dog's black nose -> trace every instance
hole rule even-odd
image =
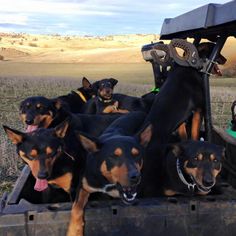
[[[40,179],[47,179],[48,175],[47,171],[39,171],[38,175],[36,176]]]
[[[133,185],[138,183],[140,179],[141,174],[140,176],[140,174],[136,169],[135,171],[131,171],[129,174],[129,179],[131,184]]]
[[[213,185],[214,183],[213,179],[203,179],[203,184],[205,187],[209,187]]]
[[[25,123],[28,125],[32,125],[34,121],[33,119],[29,119],[29,118],[25,120]]]

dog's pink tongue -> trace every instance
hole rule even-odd
[[[38,179],[37,177],[36,182],[34,188],[35,190],[41,192],[39,191],[43,191],[47,189],[48,187],[48,183],[46,179]]]
[[[29,133],[35,131],[38,127],[39,126],[33,125],[28,125],[26,129],[26,133]]]

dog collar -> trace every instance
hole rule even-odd
[[[79,96],[83,101],[84,102],[85,102],[86,104],[87,100],[83,94],[82,95],[82,91],[81,93],[78,89],[77,91],[73,91],[79,95]]]
[[[181,181],[188,187],[189,191],[193,192],[195,188],[196,184],[194,183],[190,183],[185,180],[187,179],[185,179],[183,174],[180,168],[180,165],[179,160],[177,157],[176,163],[176,167],[178,175]],[[192,180],[193,180],[192,176],[190,176]]]
[[[64,150],[63,151],[68,157],[72,159],[72,161],[75,161],[75,158]]]
[[[103,102],[104,103],[110,103],[112,100],[112,98],[107,100],[103,99],[102,97],[98,96],[99,101]]]
[[[190,175],[192,181],[194,182],[192,183],[187,182],[187,180],[185,179],[183,174],[180,168],[180,163],[178,157],[176,161],[176,166],[177,172],[179,176],[179,177],[184,184],[187,185],[187,186],[190,192],[191,191],[193,193],[195,189],[196,186],[198,190],[199,191],[204,193],[208,193],[212,190],[210,189],[206,191],[202,189],[200,189],[196,183],[193,183],[195,182],[194,178]]]
[[[102,189],[102,192],[105,193],[106,193],[114,189],[118,189],[117,188],[116,184],[109,184],[105,185]]]

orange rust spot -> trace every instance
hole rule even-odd
[[[132,155],[136,156],[139,155],[139,150],[138,149],[133,147],[131,150]]]
[[[49,146],[47,147],[46,148],[46,154],[49,155],[53,152],[53,149]]]
[[[123,152],[121,148],[116,148],[114,152],[115,155],[119,157],[120,156],[124,153]]]
[[[32,157],[36,157],[38,155],[38,151],[36,149],[32,149],[30,153],[31,158]]]

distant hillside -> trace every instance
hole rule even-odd
[[[9,34],[2,34],[0,36],[0,53],[4,58],[6,60],[10,60],[16,62],[50,62],[71,63],[75,63],[79,62],[84,63],[115,63],[119,62],[130,63],[138,63],[143,62],[142,56],[140,50],[143,44],[146,44],[158,40],[158,35],[118,35],[101,37],[85,36],[84,37],[78,36],[70,36],[48,35]]]
[[[19,62],[56,63],[145,63],[140,52],[142,45],[152,42],[158,41],[159,36],[155,34],[151,34],[147,35],[143,34],[119,35],[114,35],[101,37],[93,36],[71,36],[49,35],[10,34],[0,33],[0,55],[7,61]],[[236,73],[236,38],[229,38],[222,52],[222,54],[229,60],[223,68],[229,76]]]

